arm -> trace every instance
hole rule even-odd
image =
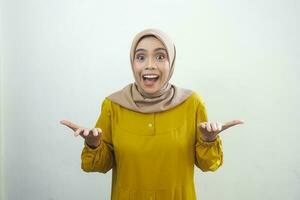
[[[203,171],[216,171],[223,163],[223,159],[222,142],[219,136],[213,141],[209,142],[203,140],[202,133],[198,126],[201,122],[207,122],[207,115],[205,105],[200,96],[198,96],[199,98],[196,115],[196,134],[195,155],[195,165]]]
[[[81,168],[86,172],[98,172],[105,173],[111,169],[113,167],[114,163],[114,152],[112,143],[111,132],[111,118],[110,101],[107,99],[105,99],[102,104],[101,113],[96,123],[95,127],[100,128],[102,129],[102,133],[99,146],[95,148],[89,147],[85,141],[84,146],[84,147],[81,154]]]

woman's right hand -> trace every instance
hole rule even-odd
[[[103,131],[99,128],[96,128],[90,129],[79,126],[67,120],[64,120],[60,121],[60,124],[64,125],[71,129],[75,132],[74,135],[76,137],[80,135],[81,136],[85,139],[86,144],[91,147],[94,148],[98,147],[100,144],[100,140],[102,132]]]

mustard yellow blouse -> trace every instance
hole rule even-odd
[[[207,121],[207,116],[204,103],[202,99],[197,93],[193,93],[189,98],[179,105],[167,111],[148,114],[144,114],[129,110],[111,101],[107,98],[103,101],[102,106],[101,113],[96,123],[95,127],[99,127],[103,130],[101,144],[95,150],[84,144],[81,156],[82,161],[81,166],[85,172],[98,172],[105,173],[112,168],[112,183],[111,200],[196,200],[196,195],[194,185],[194,164],[203,171],[214,171],[222,165],[223,161],[222,142],[219,136],[214,142],[205,142],[201,140],[201,132],[197,129],[197,125],[201,122]]]

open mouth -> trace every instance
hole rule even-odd
[[[154,85],[159,78],[159,75],[155,74],[144,74],[146,75],[142,75],[142,77],[143,81],[146,86],[150,86]]]

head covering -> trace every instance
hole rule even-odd
[[[110,100],[128,109],[139,112],[144,113],[151,113],[165,111],[170,109],[178,105],[188,98],[193,92],[190,90],[177,87],[169,82],[174,70],[174,66],[176,55],[176,51],[175,46],[170,38],[163,32],[157,29],[146,29],[136,35],[133,40],[130,52],[130,60],[135,80],[135,82],[128,85],[122,89],[108,96]],[[160,40],[166,48],[170,65],[170,70],[169,75],[167,80],[159,91],[154,94],[149,94],[144,91],[140,85],[139,77],[136,77],[133,69],[133,65],[135,53],[136,48],[140,40],[146,36],[153,36]]]

